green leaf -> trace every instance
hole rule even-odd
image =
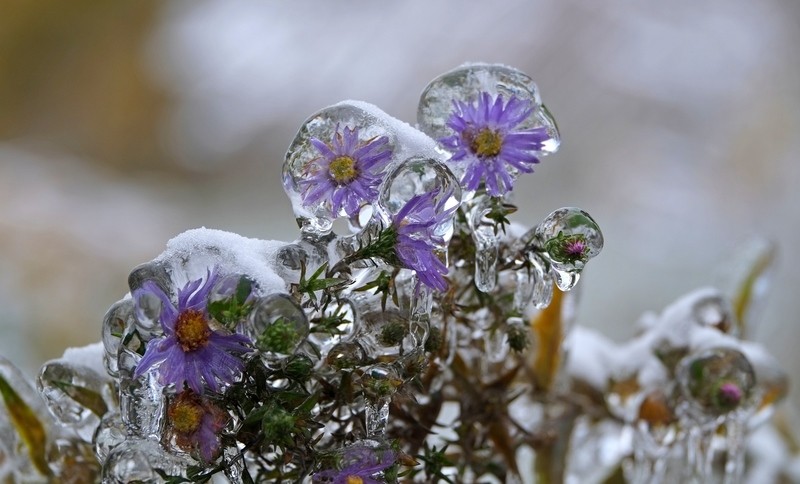
[[[761,239],[755,239],[741,249],[741,251],[737,256],[731,269],[733,278],[732,288],[729,292],[732,306],[740,334],[747,335],[760,314],[761,304],[770,290],[770,276],[776,260],[777,250],[774,243]]]
[[[253,288],[253,283],[249,278],[242,276],[239,280],[236,288],[232,296],[219,300],[208,302],[207,309],[210,315],[229,329],[233,329],[237,325],[249,314],[252,305],[248,300]]]
[[[253,281],[246,277],[241,277],[237,285],[235,295],[236,301],[240,304],[244,304],[252,292]]]
[[[91,411],[100,418],[108,411],[107,405],[100,394],[92,390],[64,381],[54,381],[53,384],[73,400]]]
[[[0,373],[0,392],[6,405],[10,419],[28,449],[34,467],[41,473],[46,476],[52,475],[45,456],[46,440],[46,432],[43,424],[36,414],[11,386]]]

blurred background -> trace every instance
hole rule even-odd
[[[98,0],[7,0],[0,18],[0,352],[32,375],[45,360],[61,355],[64,348],[96,342],[105,310],[125,294],[129,269],[160,254],[169,238],[189,228],[208,226],[260,238],[293,240],[298,233],[279,178],[284,153],[298,127],[313,111],[347,98],[372,102],[393,116],[414,123],[419,93],[432,78],[469,60],[513,65],[534,77],[564,136],[562,148],[516,185],[517,220],[531,226],[560,206],[580,206],[591,213],[605,232],[605,249],[584,274],[580,324],[598,328],[618,341],[630,336],[641,312],[659,309],[692,289],[714,282],[738,246],[756,234],[774,239],[782,251],[764,316],[754,333],[791,373],[800,370],[798,311],[800,224],[800,115],[800,3],[793,0],[675,0],[668,2],[504,1],[469,9],[463,1],[342,2],[176,1],[105,2]]]

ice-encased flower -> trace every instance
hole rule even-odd
[[[177,446],[188,452],[198,455],[203,462],[210,463],[219,455],[221,444],[219,433],[225,426],[230,419],[229,415],[208,400],[189,390],[184,390],[170,404],[167,413],[169,429],[175,439]]]
[[[359,128],[344,127],[341,133],[338,126],[330,143],[314,138],[310,141],[321,155],[306,166],[305,171],[306,178],[301,181],[303,205],[307,206],[325,200],[330,202],[330,211],[337,216],[343,208],[348,217],[355,217],[364,203],[372,203],[378,196],[378,187],[382,180],[382,174],[391,157],[392,150],[387,146],[389,140],[387,136],[374,137],[363,141],[359,140]]]
[[[373,478],[374,475],[394,465],[396,458],[395,452],[389,449],[376,449],[363,445],[356,444],[344,450],[340,470],[330,469],[316,473],[313,477],[314,482],[320,483],[341,484],[378,484],[382,481]]]
[[[430,192],[420,195],[416,195],[407,202],[393,218],[392,227],[396,232],[395,253],[397,258],[404,267],[415,270],[420,281],[433,289],[444,292],[447,288],[447,281],[444,276],[448,274],[448,267],[437,257],[436,250],[446,245],[443,237],[436,233],[437,229],[449,219],[457,209],[457,205],[447,208],[441,206],[449,197],[441,197],[441,202],[437,205],[435,198],[439,192]]]
[[[133,295],[137,308],[141,308],[142,297],[153,296],[161,300],[160,323],[165,335],[151,340],[147,343],[145,354],[135,369],[134,377],[137,378],[153,367],[158,369],[159,382],[164,385],[175,384],[178,390],[182,390],[185,382],[196,394],[203,394],[205,386],[216,392],[220,391],[220,383],[232,384],[240,374],[244,366],[241,355],[250,351],[250,338],[239,334],[226,334],[210,329],[207,307],[209,293],[219,278],[215,272],[209,271],[206,278],[191,281],[178,291],[176,307],[164,292],[153,281],[147,281]]]
[[[517,129],[532,113],[534,109],[533,102],[520,99],[512,95],[505,104],[502,94],[494,98],[487,92],[482,92],[474,104],[457,100],[453,101],[454,108],[446,124],[455,134],[441,139],[440,143],[452,153],[450,161],[467,163],[461,183],[466,189],[473,191],[478,189],[484,179],[488,194],[492,196],[501,196],[513,189],[513,178],[511,170],[527,173],[533,172],[532,165],[539,162],[537,154],[543,147],[544,142],[551,138],[545,127]]]

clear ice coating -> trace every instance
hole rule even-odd
[[[341,216],[347,216],[352,226],[357,230],[369,220],[380,180],[392,166],[412,156],[422,156],[441,158],[433,141],[401,121],[391,117],[375,106],[357,101],[345,101],[316,112],[304,122],[287,151],[283,171],[283,186],[293,206],[296,218],[303,234],[312,238],[324,236],[331,231],[333,221]],[[352,198],[351,207],[340,199],[344,197]],[[381,153],[389,153],[387,159]]]
[[[158,382],[158,375],[153,372],[148,372],[134,379],[134,372],[145,350],[146,342],[142,339],[135,323],[128,326],[122,337],[118,353],[119,391],[119,400],[121,420],[126,426],[131,435],[143,438],[147,437],[157,439],[160,435],[163,425],[164,404],[162,393],[162,387]]]
[[[494,223],[486,217],[492,211],[492,200],[485,194],[472,201],[468,222],[475,248],[475,286],[483,292],[489,292],[493,290],[497,281],[497,266],[499,255],[499,238],[498,229]]]
[[[456,102],[475,104],[483,93],[487,93],[493,99],[500,95],[506,100],[514,97],[520,100],[530,102],[533,108],[532,113],[518,125],[518,129],[545,128],[548,136],[536,156],[541,156],[557,152],[560,144],[560,136],[554,119],[542,102],[537,86],[529,76],[514,68],[496,64],[467,64],[441,75],[429,83],[421,95],[417,113],[417,123],[421,130],[434,139],[441,140],[455,133],[448,123]],[[463,163],[451,162],[447,164],[461,180],[466,169]],[[510,173],[511,178],[516,178],[520,172],[513,168]]]
[[[381,439],[385,438],[387,424],[389,417],[389,404],[393,395],[403,382],[395,369],[388,365],[381,363],[365,368],[362,378],[363,390],[366,402],[365,407],[366,430],[368,438]]]
[[[309,334],[309,324],[307,316],[303,310],[290,296],[282,294],[273,294],[261,299],[256,302],[245,326],[245,334],[250,334],[251,338],[255,343],[255,347],[269,356],[284,357],[293,354]]]
[[[522,268],[515,273],[517,284],[514,292],[513,303],[514,307],[517,312],[522,313],[530,303],[537,309],[543,309],[549,305],[553,294],[553,279],[550,274],[546,269],[546,262],[534,251],[530,250],[525,253],[525,260],[522,264]]]
[[[118,356],[121,339],[127,327],[134,323],[134,306],[132,298],[126,298],[115,303],[107,312],[103,320],[102,333],[101,333],[104,350],[104,355],[103,360],[106,370],[111,377],[119,377]]]
[[[724,461],[722,473],[722,483],[741,483],[744,467],[744,457],[745,447],[743,443],[745,431],[758,399],[755,372],[747,357],[739,350],[727,347],[704,349],[690,354],[677,363],[676,378],[681,400],[675,407],[680,430],[679,439],[674,445],[683,450],[686,465],[683,469],[683,479],[705,480],[714,474],[714,462],[721,456]]]
[[[123,423],[118,412],[109,412],[104,415],[95,431],[92,440],[94,451],[99,462],[104,462],[112,449],[126,440],[127,436],[127,428]]]
[[[37,395],[14,368],[0,357],[0,480],[21,482],[186,482],[224,474],[233,482],[285,480],[392,482],[398,475],[420,482],[523,482],[533,474],[544,482],[610,482],[625,478],[631,483],[742,482],[748,433],[767,422],[788,392],[788,376],[762,346],[738,339],[763,295],[774,249],[762,246],[751,251],[730,295],[709,287],[690,293],[659,313],[645,316],[634,338],[619,345],[584,328],[573,328],[579,291],[573,289],[586,263],[603,248],[603,236],[591,216],[577,208],[560,208],[531,230],[506,219],[516,208],[487,187],[470,187],[444,139],[460,128],[451,121],[455,110],[486,118],[515,110],[519,128],[539,133],[545,140],[530,149],[540,156],[556,151],[561,139],[530,78],[509,67],[474,63],[436,78],[421,96],[418,131],[366,103],[346,101],[319,111],[306,121],[287,152],[283,180],[302,232],[294,243],[259,240],[211,229],[190,230],[172,239],[159,257],[135,268],[128,278],[131,294],[111,306],[103,320],[101,345],[47,363],[39,373]],[[200,372],[233,367],[235,375],[219,388],[185,389],[161,383],[171,364],[152,365],[152,370],[134,378],[147,348],[178,328],[160,320],[171,304],[181,306],[181,340],[173,348],[186,354],[204,347],[210,330],[225,333],[228,350],[198,362]],[[480,157],[503,147],[499,133],[467,133],[466,140]],[[207,297],[188,308],[185,291],[213,274],[219,278]],[[339,216],[348,218],[350,234],[335,234],[330,227]],[[414,198],[427,201],[413,217],[399,215]],[[417,260],[401,257],[400,233],[410,245]],[[144,285],[160,287],[164,296],[142,296]],[[425,264],[442,263],[433,285]]]
[[[421,344],[419,340],[420,335],[412,331],[412,323],[408,313],[398,308],[390,306],[385,310],[380,307],[380,302],[370,301],[371,302],[359,305],[357,323],[354,336],[370,357],[393,356],[401,355],[405,352],[409,351]]]
[[[461,186],[448,167],[437,158],[421,156],[414,156],[401,161],[387,176],[382,185],[377,204],[376,215],[384,225],[388,225],[409,201],[416,196],[428,193],[434,194],[434,206],[441,211],[449,211],[460,205],[461,199]],[[444,249],[452,236],[453,228],[452,219],[447,219],[435,227],[431,235],[441,237]]]
[[[111,450],[103,464],[102,473],[102,480],[104,484],[125,484],[134,482],[152,484],[164,482],[157,471],[164,471],[166,475],[179,476],[185,473],[186,462],[166,452],[157,441],[131,437]]]
[[[102,396],[107,393],[105,389],[109,382],[106,377],[85,366],[58,360],[54,360],[44,364],[37,378],[37,389],[43,397],[48,409],[59,423],[73,427],[85,440],[90,440],[101,418],[108,410],[109,405]]]
[[[89,443],[79,438],[57,438],[49,445],[47,451],[47,457],[54,474],[59,476],[59,482],[66,484],[76,484],[93,482],[97,481],[100,474],[100,465],[95,459]]]
[[[754,369],[744,354],[737,350],[729,348],[713,348],[700,353],[687,356],[678,366],[677,380],[682,394],[689,403],[689,415],[701,421],[708,421],[728,413],[752,406],[756,382]]]
[[[537,225],[534,232],[536,246],[545,249],[540,253],[549,263],[555,274],[557,287],[564,291],[568,291],[577,283],[586,262],[597,255],[603,248],[603,237],[599,227],[588,213],[578,208],[566,207],[553,212]]]

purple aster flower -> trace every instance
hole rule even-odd
[[[451,218],[458,205],[445,209],[443,205],[450,197],[443,196],[437,206],[434,199],[439,192],[430,192],[412,197],[394,217],[392,221],[392,227],[396,233],[396,239],[394,247],[396,256],[399,261],[404,267],[415,270],[420,281],[433,289],[444,292],[447,288],[447,281],[444,276],[448,274],[448,267],[437,257],[436,250],[446,245],[445,240],[436,233],[439,226]]]
[[[382,173],[390,159],[392,151],[387,145],[389,141],[388,137],[383,136],[362,141],[358,138],[359,129],[345,127],[341,133],[337,127],[330,144],[315,138],[311,138],[311,143],[322,155],[311,162],[305,168],[307,178],[301,180],[303,205],[308,205],[324,200],[329,201],[332,213],[337,216],[343,208],[348,217],[355,217],[363,204],[372,202],[378,197],[378,187],[382,179]]]
[[[436,191],[414,196],[393,216],[390,226],[381,230],[373,240],[345,258],[340,263],[348,264],[358,260],[373,258],[381,258],[390,264],[413,270],[417,273],[418,281],[417,290],[420,282],[438,291],[446,291],[448,284],[444,276],[448,273],[448,268],[439,258],[436,252],[446,246],[446,242],[439,229],[452,217],[459,204],[446,209],[445,204],[453,197],[451,192],[442,197],[438,203],[435,200],[440,191]]]
[[[180,448],[186,451],[199,456],[203,462],[210,463],[219,455],[221,443],[219,433],[226,425],[229,420],[229,415],[212,403],[190,390],[182,391],[170,404],[167,413],[170,433],[175,437],[175,444]]]
[[[539,162],[537,154],[543,147],[543,143],[551,138],[546,128],[516,129],[519,125],[529,117],[534,110],[532,102],[511,96],[505,104],[502,94],[492,99],[489,93],[482,91],[475,104],[454,100],[454,109],[446,124],[454,131],[453,135],[438,140],[452,153],[450,161],[467,163],[461,182],[468,190],[476,191],[484,180],[489,196],[501,196],[511,190],[516,172],[529,173],[533,171],[532,165]]]
[[[356,444],[344,450],[340,470],[329,469],[316,473],[313,477],[314,482],[337,484],[378,484],[382,482],[372,477],[377,473],[383,471],[394,464],[396,459],[396,453],[389,449],[376,449],[363,445]]]
[[[239,334],[224,334],[210,328],[207,304],[209,292],[218,280],[217,274],[210,271],[205,279],[191,281],[178,291],[176,307],[169,298],[153,281],[147,281],[133,294],[137,308],[141,307],[140,300],[147,295],[156,296],[162,303],[159,319],[165,336],[149,340],[144,355],[135,370],[133,378],[137,378],[153,367],[158,365],[160,383],[164,385],[175,384],[178,390],[182,390],[185,382],[196,394],[203,394],[204,382],[212,391],[219,392],[221,383],[230,384],[239,376],[244,366],[240,355],[249,351],[250,338]]]

